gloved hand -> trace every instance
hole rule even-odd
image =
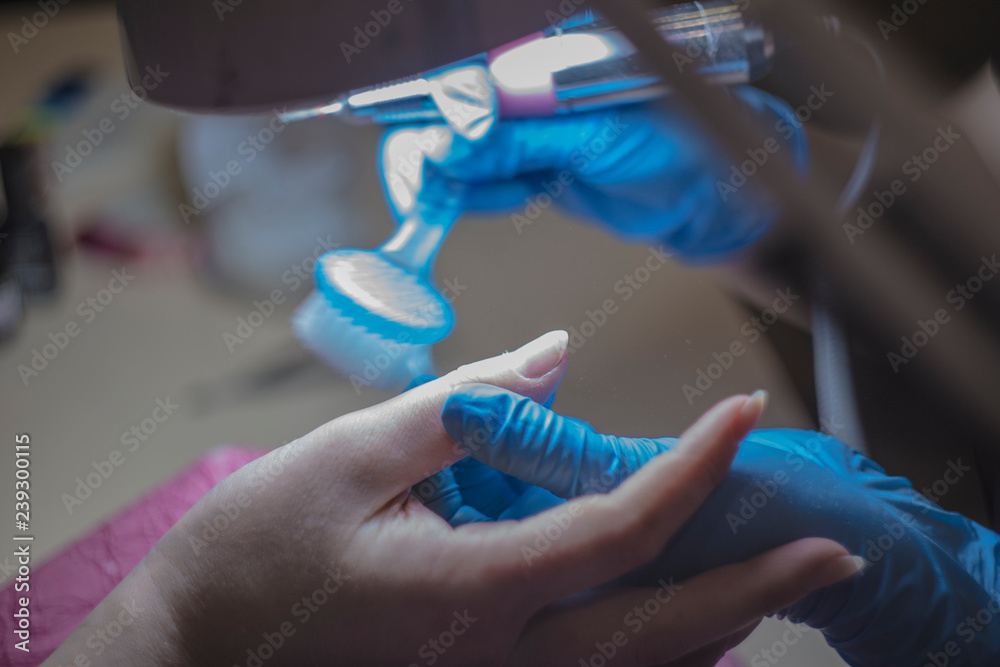
[[[423,186],[437,178],[466,183],[466,207],[473,211],[508,212],[518,233],[526,233],[541,211],[553,205],[592,222],[625,240],[665,244],[691,260],[719,258],[744,247],[765,233],[777,213],[747,182],[757,168],[751,158],[775,159],[763,147],[751,146],[732,163],[679,109],[679,104],[642,104],[551,118],[520,119],[500,121],[482,138],[470,141],[441,124],[402,128],[386,134],[381,151],[382,171],[391,208],[402,218]],[[769,146],[804,170],[809,159],[804,133],[792,110],[782,101],[750,86],[733,89],[746,111],[758,119]],[[751,160],[750,176],[744,180],[740,165]]]
[[[602,596],[575,596],[636,566],[658,551],[722,479],[740,440],[760,416],[761,404],[737,398],[711,412],[687,433],[677,455],[660,457],[611,494],[575,502],[521,522],[453,529],[407,493],[425,472],[463,457],[443,430],[438,416],[453,387],[470,382],[491,382],[545,400],[566,370],[566,335],[544,336],[506,355],[465,365],[437,381],[365,410],[342,416],[244,466],[220,482],[189,510],[44,664],[125,667],[252,665],[308,667],[312,665],[531,667],[576,667],[580,659],[602,665],[610,654],[621,667],[705,665],[753,620],[763,604],[789,604],[813,589],[852,575],[850,557],[841,546],[826,540],[804,540],[678,586],[668,582]],[[521,548],[555,524],[561,526],[560,540],[527,567]],[[0,657],[12,652],[18,617],[0,614]],[[30,630],[42,631],[52,620],[33,616]],[[631,522],[616,516],[621,505],[634,509]],[[658,610],[669,603],[668,613],[634,612],[638,605]],[[749,592],[738,600],[729,595],[735,585]],[[34,652],[24,661],[36,666],[41,658]]]
[[[1000,536],[957,514],[947,512],[917,493],[905,479],[887,476],[877,464],[833,438],[813,432],[783,429],[754,431],[743,442],[726,479],[655,560],[621,580],[626,584],[648,583],[669,575],[681,580],[700,572],[746,559],[788,541],[808,536],[828,537],[867,559],[867,567],[860,577],[811,594],[784,610],[789,619],[823,630],[830,644],[852,665],[932,666],[995,665],[1000,655],[1000,598],[997,566]],[[471,385],[457,389],[444,405],[441,418],[450,436],[476,460],[467,460],[451,471],[459,482],[450,504],[436,509],[453,512],[452,521],[468,521],[476,511],[490,518],[514,518],[549,507],[559,499],[612,489],[658,454],[676,447],[676,438],[626,438],[596,434],[586,423],[562,417],[529,399],[490,385]],[[505,495],[498,492],[501,481],[509,486]]]

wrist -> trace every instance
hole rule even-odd
[[[153,549],[86,618],[74,632],[44,664],[54,667],[64,665],[106,665],[110,667],[128,667],[138,664],[158,666],[193,664],[183,647],[173,609],[159,584],[171,576],[171,572],[164,572],[162,560]]]

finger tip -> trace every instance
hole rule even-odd
[[[739,410],[739,415],[740,419],[749,424],[748,429],[755,425],[765,409],[769,401],[769,393],[765,390],[757,390],[744,400],[742,405]]]
[[[850,555],[841,555],[829,558],[817,567],[812,569],[809,587],[812,590],[823,588],[847,580],[864,572],[867,564],[862,556]]]
[[[754,428],[761,416],[769,400],[769,394],[763,390],[758,390],[749,395],[739,395],[730,397],[720,402],[700,418],[708,424],[719,424],[725,431],[735,446]]]
[[[812,590],[825,587],[864,572],[868,564],[862,557],[851,554],[849,550],[841,544],[831,539],[818,537],[807,537],[785,545],[781,549],[785,552],[781,559],[785,563],[795,562],[807,576],[807,589]]]
[[[759,417],[765,397],[755,394],[750,396],[738,395],[729,397],[721,401],[704,413],[683,434],[682,441],[707,440],[718,442],[723,441],[735,448],[739,442],[753,426]]]
[[[541,402],[554,391],[564,376],[568,361],[568,334],[562,330],[555,330],[542,335],[514,350],[462,366],[446,376],[447,382],[453,386],[473,382],[481,382],[499,386]]]
[[[811,554],[817,559],[821,561],[842,557],[850,556],[848,549],[841,544],[831,539],[818,537],[809,537],[802,539],[795,543],[802,550],[807,554]]]
[[[569,334],[564,330],[553,330],[533,340],[511,354],[515,357],[512,361],[516,363],[518,372],[528,380],[536,381],[547,379],[561,369],[565,369],[568,353]]]

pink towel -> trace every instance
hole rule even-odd
[[[33,567],[30,577],[30,654],[15,648],[13,614],[17,608],[17,599],[26,593],[16,593],[12,584],[0,592],[0,630],[4,639],[0,646],[0,664],[17,667],[38,665],[53,653],[72,633],[96,605],[137,565],[153,546],[200,498],[224,478],[247,463],[265,454],[266,450],[235,446],[221,446],[208,452],[190,466],[38,567]],[[728,655],[717,667],[741,667],[741,663]],[[99,664],[94,655],[86,655],[92,664]]]
[[[48,657],[67,639],[94,607],[137,565],[153,546],[200,498],[230,473],[264,454],[266,450],[235,446],[222,446],[209,451],[193,464],[41,565],[32,567],[29,593],[16,593],[12,584],[0,592],[0,631],[4,640],[0,643],[0,664],[16,667],[38,665]],[[13,614],[20,596],[30,597],[30,654],[15,648]],[[86,656],[92,665],[100,664],[92,654]]]

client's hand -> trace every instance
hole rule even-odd
[[[576,500],[526,520],[452,527],[413,497],[409,487],[463,457],[439,421],[442,407],[456,385],[487,381],[544,402],[566,370],[566,334],[557,331],[509,354],[469,365],[378,406],[339,418],[237,471],[201,500],[92,614],[50,660],[50,665],[71,663],[94,633],[115,634],[100,659],[104,665],[546,665],[577,665],[599,651],[616,651],[625,665],[663,664],[687,654],[683,664],[704,664],[740,636],[754,620],[850,573],[855,565],[841,546],[825,540],[803,541],[677,586],[668,579],[651,587],[568,597],[608,582],[652,558],[723,479],[739,442],[760,415],[761,403],[740,396],[724,402],[694,426],[671,453],[651,462],[612,493]],[[551,538],[541,554],[525,557],[540,533]]]

